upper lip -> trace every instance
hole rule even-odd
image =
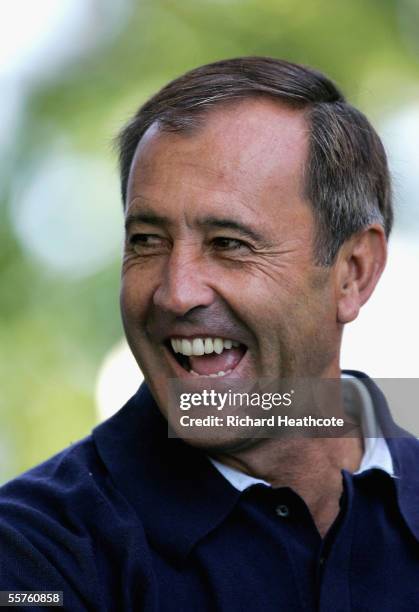
[[[164,337],[163,341],[170,341],[171,338],[183,338],[191,340],[195,338],[207,338],[205,337],[228,339],[236,341],[244,344],[243,340],[236,334],[230,330],[217,328],[218,329],[209,329],[207,328],[195,329],[192,331],[185,332],[179,329],[174,328]]]
[[[174,316],[166,311],[156,310],[151,313],[146,328],[146,332],[150,340],[155,342],[164,344],[170,341],[171,338],[182,338],[189,339],[210,337],[214,338],[231,339],[247,346],[248,342],[246,340],[247,335],[246,330],[233,316],[229,316],[219,305],[217,308],[205,309],[198,308],[182,316]]]

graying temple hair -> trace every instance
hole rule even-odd
[[[315,257],[319,265],[331,265],[341,245],[350,237],[372,223],[380,223],[389,237],[393,220],[390,179],[385,151],[377,133],[364,115],[348,103],[333,82],[321,73],[305,66],[267,57],[243,57],[215,62],[190,71],[167,84],[141,107],[116,138],[119,152],[122,197],[125,204],[129,172],[135,151],[142,136],[151,124],[158,122],[160,130],[190,133],[202,124],[207,113],[213,108],[235,101],[263,96],[304,112],[310,129],[310,145],[304,179],[305,194],[312,204],[317,226],[315,246]]]

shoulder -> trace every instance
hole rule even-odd
[[[132,537],[139,548],[144,547],[144,539],[138,517],[124,497],[119,492],[97,453],[92,437],[89,436],[0,487],[0,545],[2,552],[0,570],[0,590],[22,589],[29,590],[64,590],[67,608],[76,609],[93,606],[99,609],[107,609],[105,601],[99,602],[98,597],[106,592],[103,586],[104,577],[101,572],[107,573],[107,563],[118,563],[118,557],[123,555],[121,540],[127,541]]]
[[[90,436],[73,445],[0,487],[0,525],[7,521],[16,526],[27,528],[27,515],[31,515],[32,524],[41,525],[44,521],[52,526],[55,522],[59,526],[75,526],[90,519],[108,499],[107,475],[96,453]]]

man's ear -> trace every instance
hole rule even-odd
[[[336,283],[337,321],[342,324],[348,323],[356,318],[362,305],[369,299],[384,269],[387,255],[387,243],[384,230],[381,225],[375,224],[354,235],[343,244],[338,254],[336,265]]]

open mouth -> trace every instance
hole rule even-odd
[[[196,376],[217,377],[230,375],[240,362],[247,350],[247,347],[235,340],[216,337],[184,338],[183,337],[172,337],[168,343],[169,349],[180,366],[192,375]]]

